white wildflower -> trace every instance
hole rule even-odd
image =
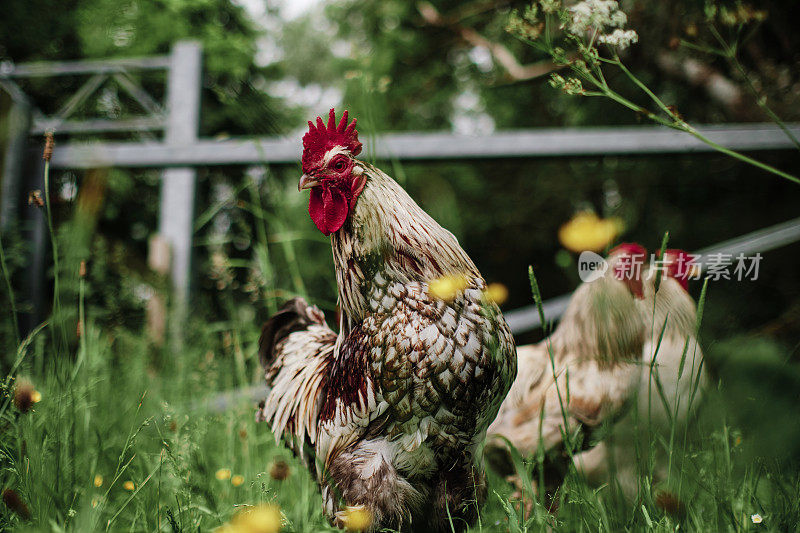
[[[605,44],[616,47],[620,49],[624,49],[637,42],[638,42],[638,34],[633,30],[628,30],[616,29],[610,34],[606,34],[598,36],[598,41]]]
[[[568,31],[575,35],[582,35],[589,31],[597,30],[602,31],[606,28],[618,28],[624,25],[627,21],[627,16],[619,9],[618,2],[614,0],[585,0],[577,4],[570,9],[572,18]]]
[[[751,515],[751,519],[752,523],[756,524],[760,524],[763,520],[762,516],[760,514],[756,513]]]

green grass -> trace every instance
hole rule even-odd
[[[20,413],[10,402],[7,388],[3,396],[0,484],[17,492],[30,510],[32,518],[26,522],[3,505],[0,515],[0,530],[40,531],[209,531],[227,521],[240,506],[268,502],[277,503],[286,517],[288,531],[322,531],[330,529],[321,512],[321,499],[309,475],[284,447],[276,444],[266,425],[254,423],[254,405],[246,398],[220,413],[211,413],[204,401],[233,386],[237,370],[223,331],[195,327],[193,341],[177,352],[153,349],[144,338],[120,332],[102,332],[89,322],[74,359],[55,350],[48,327],[34,335],[19,364],[18,373],[32,381],[43,397],[30,412]],[[800,516],[800,476],[783,463],[752,456],[742,433],[728,422],[723,396],[712,393],[704,403],[685,450],[676,445],[677,466],[667,489],[678,498],[672,511],[649,485],[648,472],[644,470],[637,502],[626,500],[612,485],[592,489],[576,473],[569,474],[561,490],[557,514],[549,514],[541,498],[535,498],[526,512],[505,480],[490,473],[489,498],[473,531],[540,531],[549,523],[557,531],[687,530],[700,531],[793,530]],[[291,475],[284,482],[269,477],[270,463],[283,459],[291,465]],[[255,328],[242,337],[246,362],[252,363],[255,356]],[[239,488],[214,476],[218,469],[228,469],[246,480]],[[535,463],[520,463],[520,470],[538,480]],[[756,527],[749,517],[758,512],[765,521]],[[98,475],[104,479],[98,488],[93,482]],[[134,491],[125,487],[126,481],[133,481]]]

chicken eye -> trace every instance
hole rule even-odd
[[[334,163],[334,170],[339,171],[340,171],[344,170],[345,166],[345,161],[340,159]]]

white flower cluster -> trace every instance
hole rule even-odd
[[[627,15],[619,9],[618,2],[614,0],[585,0],[575,5],[570,9],[572,17],[571,23],[569,27],[569,31],[574,34],[581,34],[594,29],[602,30],[606,27],[617,28],[622,27],[627,21]]]
[[[590,32],[599,33],[598,42],[617,47],[622,49],[638,41],[638,36],[635,31],[621,29],[627,22],[627,15],[620,9],[617,0],[584,0],[570,8],[571,19],[567,29],[572,35],[583,36]],[[605,33],[609,30],[614,30],[609,33]]]
[[[624,49],[638,41],[638,34],[633,30],[625,30],[617,28],[612,33],[600,35],[598,38],[598,42],[621,48],[619,49]]]

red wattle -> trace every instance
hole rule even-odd
[[[348,210],[348,200],[342,192],[332,187],[318,186],[312,188],[309,201],[309,214],[312,220],[321,232],[327,236],[341,228],[347,218]]]

